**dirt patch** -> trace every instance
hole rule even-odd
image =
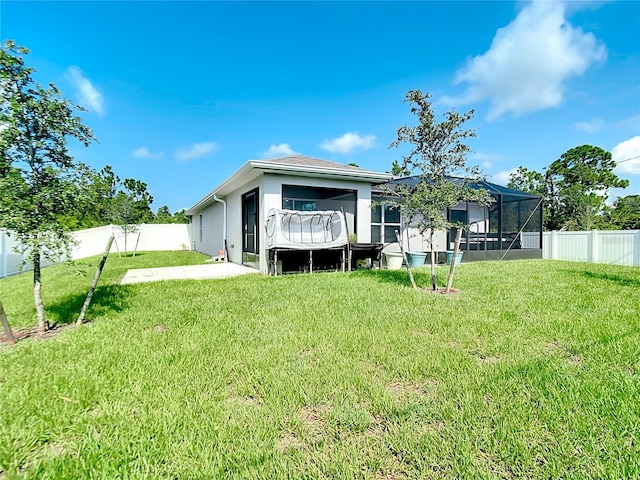
[[[425,422],[422,426],[421,424],[420,430],[424,433],[428,433],[437,432],[443,430],[446,424],[442,421],[428,421],[430,422]]]
[[[299,413],[299,418],[302,425],[306,428],[313,431],[323,428],[326,424],[319,411],[316,410],[307,406],[302,408]]]
[[[387,429],[386,420],[385,418],[379,415],[374,415],[372,419],[371,423],[365,434],[368,437],[376,438],[382,436]]]
[[[500,361],[500,357],[498,356],[488,354],[480,353],[473,353],[472,355],[479,363],[488,364],[492,364],[496,363]]]
[[[547,344],[547,350],[553,354],[558,355],[565,358],[568,363],[576,365],[581,365],[582,363],[580,356],[572,351],[572,350],[564,346],[557,341],[554,341]]]
[[[16,342],[26,339],[31,338],[40,340],[44,340],[56,337],[60,333],[68,329],[75,327],[75,324],[61,324],[59,325],[53,325],[41,335],[39,335],[35,327],[27,329],[12,329]],[[10,345],[10,342],[3,332],[0,338],[0,343]]]
[[[166,330],[169,328],[163,325],[159,324],[154,326],[154,331],[162,333],[161,332],[167,331]]]
[[[414,383],[399,381],[391,383],[387,388],[388,391],[396,396],[413,395],[418,396],[423,398],[428,396],[430,387],[435,387],[438,383],[436,379],[427,379],[420,382]]]
[[[279,452],[283,453],[291,450],[295,450],[303,448],[305,446],[303,442],[295,436],[295,434],[291,432],[287,432],[287,433],[280,437],[277,442],[276,446]]]
[[[446,288],[447,287],[441,288],[436,289],[438,290],[434,290],[429,286],[427,287],[422,287],[421,291],[428,294],[436,294],[446,296],[454,296],[460,294],[461,292],[460,290],[453,288],[451,288],[447,293]]]

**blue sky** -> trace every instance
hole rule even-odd
[[[479,165],[491,180],[504,184],[510,171],[521,165],[540,171],[568,149],[587,143],[611,151],[620,163],[616,173],[632,182],[630,188],[612,195],[640,194],[640,1],[508,2],[234,2],[37,2],[0,0],[0,39],[12,39],[31,50],[26,62],[37,69],[36,79],[43,83],[53,82],[70,99],[89,109],[81,115],[100,141],[87,148],[71,145],[76,158],[98,169],[109,163],[120,177],[133,177],[145,181],[155,199],[153,208],[166,204],[173,211],[193,205],[248,160],[279,156],[294,152],[386,172],[402,152],[388,148],[398,126],[415,122],[402,98],[410,88],[432,93],[436,112],[476,110],[470,126],[477,129],[478,137],[468,142],[473,150],[468,162]]]

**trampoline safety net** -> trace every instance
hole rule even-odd
[[[270,209],[265,223],[266,233],[266,249],[281,248],[305,250],[317,250],[345,246],[348,242],[347,230],[344,215],[338,211],[299,211],[276,209]]]

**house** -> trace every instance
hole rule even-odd
[[[266,274],[269,266],[265,225],[271,210],[312,211],[343,211],[348,233],[357,235],[358,242],[371,243],[371,198],[372,186],[390,180],[392,175],[300,155],[286,157],[263,160],[250,160],[225,181],[186,212],[191,219],[192,249],[211,255],[218,255],[220,250],[225,250],[229,261],[250,266]]]
[[[230,177],[186,212],[191,220],[192,249],[214,256],[223,251],[229,261],[255,268],[264,273],[276,273],[279,267],[287,271],[304,271],[308,268],[337,268],[345,263],[341,246],[347,243],[347,235],[355,234],[359,245],[367,256],[369,245],[383,244],[392,249],[398,249],[394,231],[402,230],[404,248],[420,251],[430,250],[429,242],[409,226],[404,225],[399,211],[388,205],[371,206],[383,195],[379,185],[389,182],[417,182],[416,178],[397,179],[390,174],[373,171],[300,155],[279,158],[248,161]],[[539,197],[485,182],[477,187],[488,189],[495,201],[488,207],[479,207],[468,202],[462,202],[448,212],[449,219],[470,225],[463,238],[462,246],[467,260],[510,258],[542,258],[542,210]],[[435,237],[436,250],[443,252],[452,248],[453,232],[438,232]],[[284,244],[273,244],[273,227],[288,228],[290,236]],[[327,240],[326,234],[331,225],[347,230]],[[288,248],[296,235],[307,242]],[[318,236],[324,233],[324,238],[318,244]]]

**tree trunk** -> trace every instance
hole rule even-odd
[[[434,242],[434,230],[430,228],[430,256],[431,276],[432,290],[437,291],[436,267],[436,254]]]
[[[458,227],[454,246],[452,262],[451,261],[450,270],[448,278],[447,285],[445,292],[449,293],[451,288],[454,276],[456,265],[457,254],[459,251],[459,246],[461,241],[462,231],[463,231],[462,227]]]
[[[48,325],[46,321],[44,307],[41,294],[41,256],[39,247],[36,247],[33,254],[34,288],[34,299],[37,316],[37,331],[38,335],[42,335],[48,329]]]
[[[114,240],[114,234],[109,239],[102,257],[99,264],[85,301],[83,305],[79,316],[76,323],[77,325],[81,325],[83,322],[88,308],[90,304],[96,287],[100,277],[105,264],[112,244]]]
[[[1,302],[0,303],[0,321],[2,324],[5,335],[9,344],[11,345],[15,344],[15,338],[9,324]]]

